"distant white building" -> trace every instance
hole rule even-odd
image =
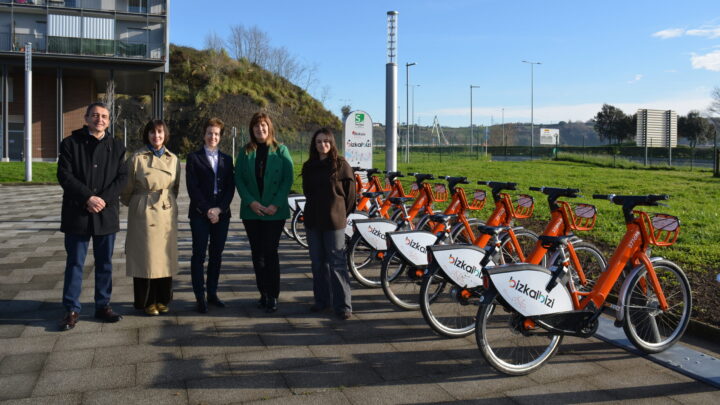
[[[639,109],[637,113],[636,145],[644,147],[677,147],[677,115],[675,111],[669,110]]]

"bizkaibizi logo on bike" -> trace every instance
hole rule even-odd
[[[380,238],[383,240],[387,239],[386,238],[385,234],[384,234],[379,230],[370,225],[368,225],[368,232],[372,233],[371,234]]]
[[[406,236],[405,240],[405,244],[410,247],[423,253],[426,253],[426,247],[421,245],[421,243],[414,240]]]
[[[456,257],[451,254],[448,259],[450,264],[452,264],[457,267],[466,272],[474,275],[478,277],[482,276],[479,268],[466,262],[460,258]]]
[[[509,287],[529,297],[534,299],[550,308],[552,308],[554,304],[555,300],[548,295],[543,294],[540,290],[533,289],[527,284],[523,284],[520,280],[516,280],[511,276],[509,280]]]

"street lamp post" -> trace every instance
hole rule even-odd
[[[507,159],[507,141],[505,133],[504,120],[504,108],[502,108],[502,131],[504,150],[504,154]]]
[[[522,62],[530,64],[531,68],[531,132],[530,136],[531,146],[531,160],[533,159],[534,141],[533,137],[534,135],[534,65],[538,65],[542,62],[535,62],[523,60]]]
[[[470,86],[470,128],[471,132],[470,141],[470,151],[472,154],[472,147],[474,138],[473,119],[473,90],[474,88],[478,88],[481,86],[471,85]]]
[[[415,127],[415,117],[414,110],[415,88],[420,87],[420,85],[418,84],[413,84],[411,87],[411,94],[412,92],[411,99],[411,113],[412,135],[412,144],[414,145],[416,144],[415,133],[416,128]]]
[[[409,117],[410,113],[409,94],[409,67],[416,65],[415,61],[410,63],[406,63],[406,144],[405,162],[409,164],[409,159],[410,149],[409,145],[410,133],[410,124]]]

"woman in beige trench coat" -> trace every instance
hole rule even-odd
[[[146,146],[134,153],[128,160],[128,183],[121,196],[122,203],[128,206],[128,224],[125,250],[126,256],[126,275],[133,277],[134,295],[134,306],[149,315],[156,315],[167,312],[172,296],[172,276],[178,272],[177,229],[178,208],[176,201],[179,189],[180,171],[180,162],[177,156],[166,149],[165,145],[169,137],[168,128],[162,120],[151,120],[143,129],[143,139]]]

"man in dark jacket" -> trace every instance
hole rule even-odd
[[[63,304],[67,312],[59,325],[61,330],[71,330],[78,321],[81,305],[79,299],[81,289],[83,268],[90,240],[92,237],[95,263],[95,317],[108,322],[117,322],[122,318],[109,307],[112,288],[112,266],[111,262],[116,234],[119,230],[119,196],[127,180],[127,169],[125,163],[125,149],[122,142],[113,138],[107,130],[109,123],[109,108],[102,103],[94,103],[88,106],[85,116],[86,126],[75,131],[61,143],[57,174],[58,180],[64,191],[61,216],[61,231],[65,233],[65,246],[67,254],[63,293]]]

